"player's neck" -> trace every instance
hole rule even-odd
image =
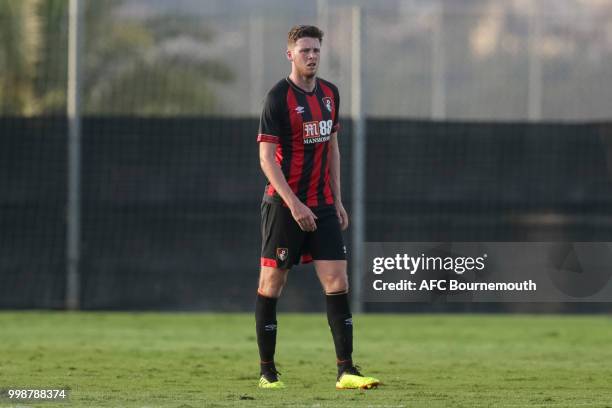
[[[309,77],[305,77],[300,75],[293,71],[292,71],[288,78],[296,85],[303,90],[307,92],[313,92],[316,86],[316,76]]]

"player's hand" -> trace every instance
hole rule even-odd
[[[348,215],[341,202],[336,202],[335,206],[336,208],[336,212],[340,225],[342,231],[346,230],[347,229],[349,224],[349,220]]]
[[[303,231],[310,232],[316,230],[317,226],[315,221],[317,218],[310,208],[303,204],[302,202],[298,201],[294,205],[290,207],[291,212],[293,217]]]

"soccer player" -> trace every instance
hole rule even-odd
[[[315,26],[295,26],[289,31],[286,55],[292,66],[290,75],[277,83],[266,96],[260,122],[258,135],[260,163],[268,182],[265,188],[261,209],[262,245],[260,277],[256,305],[256,329],[260,358],[260,388],[285,388],[284,383],[279,380],[274,361],[277,329],[276,305],[287,279],[288,272],[293,265],[313,261],[317,275],[325,292],[328,321],[336,350],[338,374],[336,384],[337,389],[371,388],[380,384],[378,379],[363,376],[352,362],[353,340],[352,316],[349,307],[346,253],[341,231],[348,227],[348,217],[342,203],[340,183],[340,157],[337,138],[339,105],[339,95],[337,87],[317,76],[323,32]]]

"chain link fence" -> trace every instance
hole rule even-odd
[[[435,240],[553,240],[612,241],[610,172],[612,69],[612,4],[607,1],[389,1],[378,3],[342,0],[299,3],[264,0],[254,7],[250,1],[109,1],[83,2],[81,200],[81,307],[88,309],[140,308],[218,310],[250,310],[255,293],[259,252],[259,204],[265,183],[257,162],[256,129],[262,99],[267,89],[290,71],[284,53],[288,28],[297,23],[317,23],[325,32],[320,75],[339,85],[341,95],[343,198],[350,212],[353,150],[351,99],[355,82],[351,41],[358,32],[362,41],[363,109],[366,118],[365,239],[370,241]],[[63,0],[0,2],[0,294],[1,308],[64,308],[66,292],[66,204],[68,172],[66,104],[68,2]],[[308,267],[292,271],[282,308],[304,311],[321,310],[324,304],[318,283]],[[425,310],[423,305],[366,305],[366,310]],[[351,17],[357,6],[363,14],[360,27]],[[499,310],[500,306],[487,305],[482,310]]]

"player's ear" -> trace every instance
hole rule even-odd
[[[288,48],[286,51],[286,55],[288,60],[292,62],[293,61],[292,50]]]

